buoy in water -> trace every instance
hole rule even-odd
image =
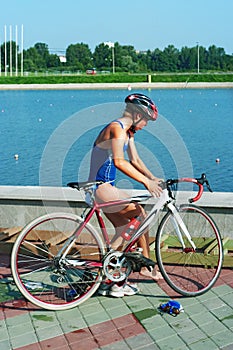
[[[19,156],[18,154],[15,154],[14,157],[15,160],[18,160]]]
[[[219,163],[220,162],[220,158],[216,158],[216,163]]]
[[[128,85],[128,91],[131,91],[132,87],[131,89],[131,85]]]

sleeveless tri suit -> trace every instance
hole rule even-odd
[[[113,158],[112,151],[111,149],[103,149],[99,147],[97,146],[95,142],[92,150],[91,159],[89,178],[88,181],[100,181],[107,182],[113,185],[115,181],[116,177],[116,169]],[[113,122],[118,122],[122,128],[123,129],[124,129],[124,125],[118,120],[117,120]],[[123,150],[126,151],[128,146],[128,141],[124,146]]]

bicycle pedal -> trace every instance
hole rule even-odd
[[[149,271],[151,271],[151,267],[154,268],[155,264],[155,262],[154,261],[150,259],[145,257],[141,252],[137,252],[130,252],[124,253],[124,256],[131,266],[133,272],[140,272],[142,267],[147,267]]]

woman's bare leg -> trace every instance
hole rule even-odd
[[[104,212],[106,216],[114,226],[116,233],[115,237],[113,238],[112,245],[113,249],[116,249],[122,246],[125,240],[120,236],[124,228],[133,217],[141,215],[146,218],[146,214],[143,208],[139,205],[135,203],[131,203],[125,206],[117,206],[106,208]],[[114,187],[111,185],[106,183],[98,187],[96,191],[96,198],[98,202],[105,202],[128,198],[129,196],[127,193]],[[143,251],[143,255],[149,259],[149,232],[147,231],[140,237],[138,241],[138,245]],[[156,281],[162,278],[160,272],[155,269],[149,272],[147,268],[142,268],[140,274],[146,277],[154,279]]]

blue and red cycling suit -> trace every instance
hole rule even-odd
[[[88,181],[101,181],[111,183],[113,186],[116,178],[116,168],[113,159],[112,150],[110,149],[105,149],[98,147],[95,142],[94,144],[91,156],[91,161],[89,177]],[[115,122],[119,123],[122,128],[123,129],[124,129],[124,125],[118,120],[117,120],[113,122]],[[123,150],[126,151],[128,146],[128,141],[124,146]],[[107,126],[105,128],[109,126],[107,124]]]

